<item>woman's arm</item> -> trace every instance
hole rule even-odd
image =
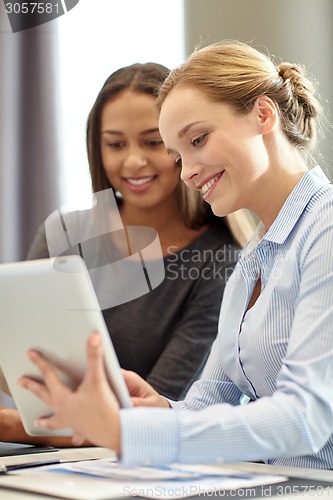
[[[44,446],[63,447],[69,447],[73,446],[70,438],[66,437],[34,436],[29,436],[25,431],[19,414],[17,410],[3,407],[0,407],[0,441],[21,443]]]

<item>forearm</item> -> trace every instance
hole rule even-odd
[[[69,437],[32,436],[29,436],[25,431],[21,420],[17,410],[8,408],[0,407],[0,441],[21,443],[45,446],[64,447],[72,447],[71,438]]]

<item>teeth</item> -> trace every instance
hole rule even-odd
[[[219,178],[220,178],[221,174],[218,174],[217,176],[211,179],[201,187],[202,194],[205,195],[208,191],[215,183]]]
[[[128,180],[126,181],[133,185],[141,185],[149,182],[153,180],[154,178],[154,176],[149,176],[151,177],[147,177],[138,179],[133,178],[129,178],[125,179]]]

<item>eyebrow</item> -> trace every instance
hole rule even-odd
[[[192,122],[181,129],[177,134],[179,139],[182,139],[190,129],[192,127],[198,124],[203,123],[202,121],[195,121],[197,122]],[[167,148],[167,152],[169,155],[174,154],[175,154],[175,151],[173,149]]]
[[[118,135],[123,135],[125,134],[121,131],[113,130],[103,130],[102,132],[102,136],[103,134]],[[143,131],[139,134],[143,136],[158,132],[159,134],[159,128],[154,128]]]
[[[203,123],[202,121],[195,121],[197,122],[192,122],[184,127],[178,132],[178,136],[180,139],[184,137],[184,136],[188,131],[190,128],[198,124]]]

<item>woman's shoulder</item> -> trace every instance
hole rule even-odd
[[[299,232],[303,240],[308,236],[316,239],[325,234],[331,239],[333,238],[333,184],[328,184],[315,193],[311,198],[305,209],[299,225]]]
[[[51,213],[47,218],[39,227],[32,241],[27,257],[28,260],[58,255],[60,255],[65,252],[71,252],[69,241],[81,242],[87,240],[90,236],[92,232],[93,223],[91,210],[87,209],[85,210],[72,211],[65,213],[61,213],[58,209]]]
[[[330,183],[323,186],[313,194],[306,208],[306,212],[319,212],[323,210],[327,212],[333,212],[333,184]]]

